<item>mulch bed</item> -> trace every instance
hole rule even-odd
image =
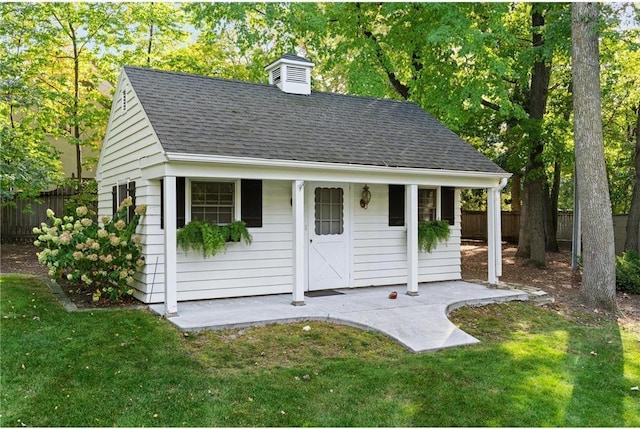
[[[41,249],[31,244],[3,244],[0,248],[0,273],[17,273],[31,275],[49,279],[48,269],[38,262],[36,254]],[[69,300],[75,304],[79,309],[104,308],[120,308],[133,307],[141,305],[140,301],[131,296],[125,296],[116,302],[111,301],[103,298],[96,302],[93,301],[92,296],[94,291],[82,286],[76,284],[72,284],[65,279],[61,279],[56,281]]]
[[[499,279],[503,282],[516,285],[521,284],[535,287],[546,292],[556,300],[550,307],[568,316],[586,312],[591,312],[613,318],[640,321],[640,296],[617,292],[617,302],[619,313],[615,314],[609,313],[601,309],[592,309],[585,306],[580,295],[581,272],[572,272],[571,255],[571,250],[562,250],[557,253],[547,253],[547,267],[543,269],[527,266],[522,259],[516,257],[517,246],[512,244],[503,244],[503,276]],[[467,280],[476,279],[486,281],[487,277],[487,247],[484,243],[465,242],[462,246],[462,277]]]
[[[539,269],[527,266],[514,256],[517,249],[516,245],[504,244],[503,249],[503,274],[501,281],[511,284],[529,285],[545,291],[555,299],[555,303],[548,305],[553,309],[568,316],[588,312],[596,313],[608,317],[617,317],[621,323],[625,320],[640,321],[640,295],[617,294],[619,314],[609,314],[603,310],[587,308],[582,302],[580,296],[580,273],[574,273],[571,269],[571,254],[568,250],[547,254],[547,268]],[[37,262],[36,253],[40,250],[31,244],[3,244],[0,248],[0,273],[19,273],[48,278],[48,270]],[[468,242],[462,245],[462,277],[466,280],[487,280],[487,249],[485,244]],[[92,290],[82,290],[64,280],[58,283],[71,301],[81,308],[126,307],[140,305],[139,301],[129,295],[116,304],[104,299],[97,302],[92,301]]]

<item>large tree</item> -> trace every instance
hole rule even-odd
[[[34,18],[39,21],[38,31],[47,36],[50,50],[47,63],[41,71],[39,86],[48,90],[51,109],[55,111],[58,117],[58,133],[76,148],[76,179],[82,179],[84,159],[82,149],[87,146],[99,148],[106,124],[110,102],[107,83],[114,81],[114,70],[112,65],[100,59],[111,49],[115,49],[123,43],[128,22],[125,18],[126,5],[113,3],[50,3],[41,6]],[[101,88],[106,82],[107,88]]]
[[[41,68],[46,61],[48,46],[46,38],[37,31],[37,22],[33,17],[39,6],[27,3],[2,3],[0,7],[0,12],[3,20],[2,31],[0,35],[0,199],[3,205],[11,202],[16,198],[25,199],[36,196],[44,189],[54,187],[61,178],[61,166],[58,154],[47,139],[47,131],[53,124],[46,103],[47,93],[36,84]]]
[[[574,109],[574,129],[576,166],[580,205],[582,210],[583,258],[582,296],[589,305],[612,309],[616,308],[615,293],[615,253],[612,216],[604,155],[604,145],[603,141],[599,59],[598,28],[598,9],[596,3],[572,3],[572,62]]]

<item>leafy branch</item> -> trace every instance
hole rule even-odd
[[[445,241],[450,237],[450,230],[449,223],[443,219],[438,221],[419,222],[418,227],[418,246],[419,250],[429,253],[434,250],[438,243]]]
[[[201,252],[205,258],[214,256],[225,248],[227,242],[240,242],[241,240],[248,244],[252,243],[252,238],[247,229],[246,224],[242,221],[235,221],[229,224],[223,226],[202,221],[192,221],[177,231],[177,244],[185,251],[193,250]]]

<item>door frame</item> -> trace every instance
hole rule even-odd
[[[351,236],[353,223],[352,221],[351,184],[347,182],[337,182],[315,181],[313,182],[307,182],[308,186],[307,190],[306,207],[307,214],[306,219],[306,250],[307,280],[305,286],[305,291],[323,290],[337,288],[346,288],[351,287],[352,271],[352,255]],[[345,248],[345,273],[344,284],[328,287],[315,287],[312,280],[312,239],[315,235],[315,189],[319,187],[343,188],[343,233],[342,235]]]

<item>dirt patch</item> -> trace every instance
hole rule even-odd
[[[522,260],[515,257],[517,247],[506,243],[503,247],[503,275],[500,280],[507,283],[528,285],[541,289],[553,297],[556,302],[549,307],[568,316],[588,312],[593,312],[612,317],[616,317],[598,309],[589,309],[582,303],[579,292],[581,275],[571,270],[571,252],[566,250],[556,253],[547,253],[547,268],[541,269],[525,266]],[[40,250],[33,245],[23,244],[3,244],[0,249],[0,273],[23,273],[48,278],[48,269],[38,263],[36,253]],[[482,243],[462,243],[462,277],[466,280],[487,280],[487,246]],[[115,304],[103,299],[97,302],[92,301],[92,290],[84,290],[61,280],[60,286],[69,299],[81,308],[92,308],[139,305],[139,301],[132,297],[126,297],[120,302]],[[640,320],[640,295],[632,295],[617,293],[617,301],[621,320]]]
[[[571,315],[587,312],[591,312],[621,319],[640,320],[640,296],[617,292],[617,302],[620,314],[614,315],[600,309],[589,309],[582,302],[580,295],[581,272],[572,272],[571,265],[571,251],[563,250],[557,253],[547,253],[547,267],[543,269],[526,266],[523,260],[516,257],[517,246],[509,244],[503,244],[503,275],[500,279],[504,283],[530,285],[546,292],[555,299],[555,303],[549,306],[564,314]],[[468,280],[487,280],[487,245],[482,243],[462,243],[462,278]]]

